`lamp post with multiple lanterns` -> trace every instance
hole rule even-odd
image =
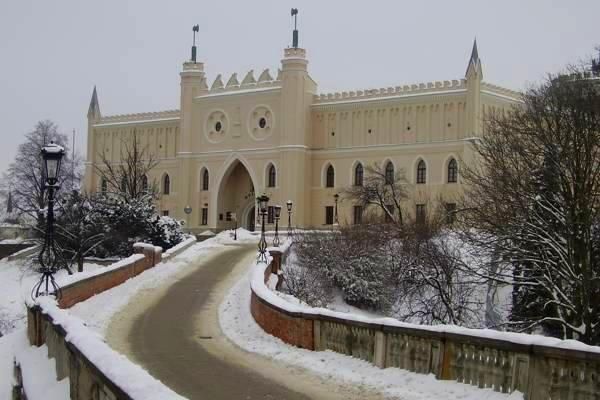
[[[265,236],[265,217],[267,213],[267,208],[269,197],[265,194],[263,194],[257,198],[257,201],[261,218],[261,237],[259,241],[258,246],[259,254],[257,262],[267,262],[267,258],[266,254],[267,244]]]
[[[337,192],[334,196],[335,206],[334,222],[337,226],[338,222],[338,207],[339,195]]]
[[[43,188],[47,190],[48,202],[46,220],[46,230],[44,243],[38,257],[40,267],[39,271],[42,275],[40,279],[32,289],[32,297],[35,298],[45,295],[55,294],[55,296],[60,297],[60,288],[54,279],[54,275],[58,268],[60,260],[60,253],[55,245],[54,238],[54,210],[55,193],[60,187],[58,180],[60,172],[61,162],[65,152],[63,147],[52,142],[41,149],[41,156],[43,160]]]

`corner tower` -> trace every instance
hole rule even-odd
[[[467,137],[473,137],[480,136],[482,131],[481,108],[481,83],[483,79],[483,75],[481,63],[478,53],[477,43],[475,38],[467,69],[465,75],[467,90],[467,107],[466,111],[467,129],[466,133]]]
[[[284,49],[281,72],[281,137],[280,142],[283,168],[282,191],[294,204],[294,212],[295,224],[305,226],[309,223],[310,198],[310,191],[304,189],[310,186],[311,171],[310,155],[306,149],[311,148],[310,137],[310,128],[311,106],[317,88],[315,83],[308,74],[308,62],[305,49],[298,46],[299,36],[295,20],[292,41],[292,46]],[[298,9],[292,9],[292,16],[296,21],[298,13]]]

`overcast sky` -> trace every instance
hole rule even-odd
[[[296,0],[210,1],[39,0],[4,0],[0,12],[0,126],[2,138],[0,149],[0,172],[6,169],[24,135],[41,119],[52,119],[66,133],[77,132],[77,148],[85,152],[86,115],[93,86],[97,85],[101,110],[104,115],[179,108],[179,72],[183,61],[189,58],[193,24],[200,24],[198,47],[199,60],[204,62],[210,84],[218,73],[223,73],[225,81],[232,72],[237,72],[240,81],[248,70],[254,69],[256,77],[266,66],[276,72],[284,48],[291,43],[290,7],[299,7],[300,46],[307,49],[311,76],[318,82],[320,91],[376,88],[463,77],[474,37],[478,42],[484,70],[484,80],[514,89],[521,89],[570,63],[591,55],[600,41],[599,25],[600,1],[593,0],[413,1]]]

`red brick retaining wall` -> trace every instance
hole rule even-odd
[[[62,288],[62,295],[59,301],[60,308],[68,308],[95,295],[110,289],[122,283],[159,263],[161,259],[162,251],[159,247],[144,245],[134,245],[134,255],[130,257],[130,262],[125,261],[129,259],[121,260],[122,266],[109,270],[105,272],[76,282],[68,285]]]

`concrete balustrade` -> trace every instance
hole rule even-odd
[[[312,313],[291,311],[270,302],[253,288],[251,295],[251,312],[256,322],[267,332],[294,346],[319,351],[330,350],[367,361],[381,368],[395,367],[423,374],[432,374],[438,379],[454,381],[509,394],[516,390],[522,392],[528,400],[545,400],[600,399],[600,348],[571,341],[557,341],[557,346],[545,345],[554,340],[532,335],[464,329],[453,327],[407,327],[397,324],[373,323],[333,316],[316,311]],[[265,285],[272,273],[277,273],[281,264],[282,252],[271,250],[272,262],[264,268]]]

